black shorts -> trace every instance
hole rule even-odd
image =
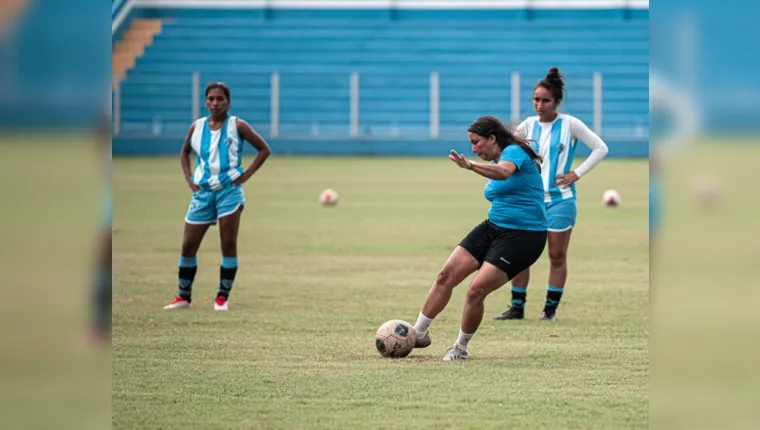
[[[506,273],[510,280],[536,262],[543,252],[546,245],[547,237],[547,231],[516,230],[499,227],[488,220],[486,220],[474,228],[459,244],[473,256],[482,265],[484,261],[492,264]]]

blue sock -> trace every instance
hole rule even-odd
[[[527,287],[520,287],[512,286],[511,289],[512,298],[511,301],[511,308],[516,309],[524,309],[525,304],[526,300],[527,291]]]
[[[189,257],[185,257],[181,256],[179,260],[178,286],[179,288],[178,295],[189,302],[191,301],[192,291],[192,287],[197,270],[197,256]]]
[[[238,261],[237,257],[223,257],[220,270],[220,282],[217,297],[221,296],[225,298],[228,298],[232,288],[236,274],[238,265]]]
[[[547,296],[545,304],[545,308],[551,308],[556,309],[559,305],[564,289],[562,288],[552,286],[548,286],[547,292]]]

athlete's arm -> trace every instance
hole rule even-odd
[[[459,167],[473,171],[486,178],[496,180],[506,180],[517,170],[517,166],[512,162],[503,160],[496,164],[484,164],[476,163],[466,159],[463,155],[458,153],[453,149],[448,157],[456,163]]]
[[[189,186],[194,192],[200,190],[199,186],[193,183],[192,179],[191,160],[190,158],[193,151],[191,144],[191,139],[194,129],[195,122],[190,127],[188,133],[184,142],[181,149],[180,156],[181,166],[183,171],[184,177]]]
[[[604,141],[584,123],[576,118],[571,118],[570,124],[572,136],[579,140],[592,150],[590,155],[586,159],[578,168],[574,169],[575,174],[580,178],[594,168],[609,152],[608,148]]]
[[[470,160],[472,170],[480,175],[493,180],[506,180],[517,170],[517,166],[513,163],[509,161],[501,161],[497,164],[484,164],[472,162]]]
[[[252,163],[240,177],[233,182],[236,184],[241,184],[248,180],[264,163],[271,153],[271,149],[265,140],[246,122],[238,118],[237,121],[238,134],[246,141],[256,148],[258,152]]]

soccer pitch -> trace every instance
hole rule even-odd
[[[116,158],[113,163],[114,197],[113,428],[288,428],[476,428],[643,428],[648,426],[649,333],[648,160],[606,160],[579,182],[579,216],[570,247],[568,286],[554,324],[538,320],[544,301],[548,271],[547,252],[532,269],[525,320],[512,322],[490,320],[509,305],[508,286],[488,296],[484,321],[470,345],[471,361],[444,364],[441,358],[456,338],[467,281],[456,289],[448,307],[431,326],[432,345],[400,360],[381,359],[374,346],[374,332],[384,320],[399,318],[414,322],[434,277],[458,241],[487,215],[488,205],[482,194],[485,179],[457,168],[447,158],[293,158],[274,155],[245,186],[247,201],[242,220],[238,247],[240,266],[227,313],[213,312],[221,259],[217,227],[211,227],[201,248],[192,309],[169,312],[162,309],[176,294],[177,266],[184,219],[191,192],[185,184],[177,158]],[[342,200],[335,208],[322,208],[317,202],[318,193],[328,187],[338,191]],[[617,188],[624,201],[618,209],[607,209],[600,202],[606,188]]]

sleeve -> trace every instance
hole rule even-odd
[[[575,138],[582,142],[591,149],[591,154],[578,168],[574,169],[579,178],[586,174],[596,166],[609,152],[607,145],[597,134],[587,127],[585,123],[575,117],[571,117],[570,123],[571,127],[571,135]]]
[[[526,151],[522,149],[518,144],[512,144],[507,146],[500,157],[500,161],[508,161],[516,165],[518,171],[519,170],[522,169],[526,162],[526,161],[530,159]]]
[[[515,131],[517,135],[527,139],[528,120],[526,119],[521,122],[515,129]]]

